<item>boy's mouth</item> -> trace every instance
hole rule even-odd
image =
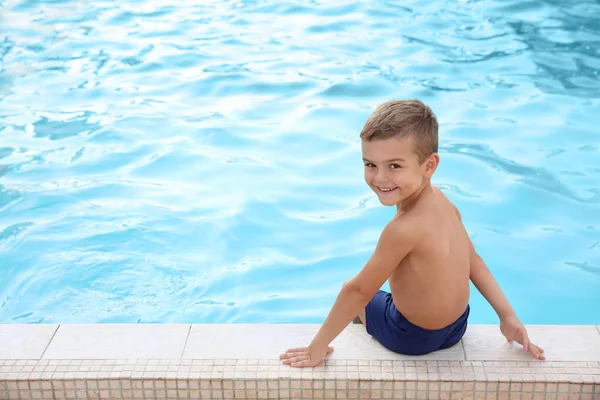
[[[397,187],[389,188],[385,188],[377,187],[379,191],[383,192],[384,193],[388,193],[393,191],[397,189]]]

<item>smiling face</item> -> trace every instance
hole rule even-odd
[[[415,152],[415,144],[413,138],[393,138],[366,141],[362,139],[362,154],[365,167],[364,171],[365,181],[376,194],[383,205],[389,206],[396,205],[400,206],[403,202],[418,194],[429,181],[438,164],[439,157],[435,152],[421,164],[418,156]]]

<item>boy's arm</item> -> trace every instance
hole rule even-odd
[[[308,347],[304,348],[291,349],[280,356],[285,364],[289,364],[293,367],[311,367],[317,365],[330,350],[329,345],[366,306],[371,299],[397,267],[404,257],[412,250],[415,240],[415,230],[405,222],[395,218],[384,229],[373,254],[361,271],[353,278],[344,284],[329,314],[313,340]]]
[[[501,321],[506,318],[516,316],[515,312],[509,303],[491,272],[481,257],[477,254],[471,241],[469,239],[469,244],[471,249],[470,260],[470,279],[478,290],[490,304],[497,314]]]
[[[468,239],[470,248],[470,279],[478,290],[489,303],[497,314],[500,320],[500,328],[503,335],[510,341],[515,341],[523,345],[524,350],[530,352],[534,357],[544,360],[544,350],[530,342],[526,329],[519,320],[493,275],[483,260],[476,252],[470,239]],[[455,208],[461,222],[462,220],[459,211]]]

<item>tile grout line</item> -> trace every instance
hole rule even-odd
[[[473,373],[472,368],[474,366],[462,366],[462,372],[459,373],[463,376],[456,378],[456,382],[460,382],[463,389],[461,390],[466,390],[468,394],[472,394],[472,393],[477,391],[474,386],[472,389],[466,389],[465,386],[464,379],[465,375]],[[413,368],[416,367],[417,369],[426,367],[430,361],[428,360],[423,360],[417,361],[415,366],[415,361],[410,361],[406,360],[401,362],[403,369],[409,366]],[[513,382],[522,385],[523,383],[522,372],[516,371],[515,374],[516,380],[513,380],[511,376],[512,372],[507,372],[508,385],[508,389],[510,390]],[[545,385],[549,382],[554,382],[558,385],[563,384],[572,384],[567,376],[567,380],[562,376],[555,376],[552,373],[553,377],[549,378],[544,384]],[[524,361],[516,361],[503,362],[505,368],[509,368],[514,367],[517,363],[522,365],[516,365],[518,367],[526,368],[530,362]],[[355,361],[352,365],[357,365],[358,369],[358,381],[361,381],[360,374],[361,366],[364,365],[364,359],[361,363],[361,360],[352,360]],[[425,371],[420,371],[416,370],[416,377],[411,378],[410,377],[411,381],[415,381],[419,382],[424,375],[420,375]],[[112,388],[110,380],[114,378],[111,376],[107,376],[102,378],[95,378],[104,381],[108,380],[108,390],[112,391]],[[313,377],[311,380],[313,381],[312,387],[306,388],[307,394],[310,394],[314,390],[325,390],[321,388],[318,389],[314,388],[314,383],[317,380]],[[61,383],[60,390],[62,390],[63,384],[67,379],[67,377],[61,375],[55,378]],[[263,373],[263,376],[257,376],[257,381],[265,381],[266,379],[268,385],[268,381],[273,378],[266,376]],[[551,370],[565,366],[561,363],[569,363],[567,362],[559,362],[558,365],[552,364],[548,367]],[[572,392],[572,388],[569,386],[567,386],[567,394],[580,394],[583,389],[578,392]],[[564,392],[560,392],[559,388],[554,390],[550,392],[556,396],[552,397],[556,399],[559,393],[566,393]],[[72,360],[67,362],[64,365],[71,366],[80,366],[83,364],[77,363],[73,365]],[[372,377],[367,374],[365,381],[366,380],[376,381],[379,380],[377,377]],[[429,384],[427,384],[427,388],[425,389],[428,394],[435,393],[430,390]],[[16,390],[18,394],[17,399],[21,394],[21,388],[17,386]],[[74,378],[77,382],[77,377],[70,376],[67,381],[72,382]],[[224,363],[219,363],[219,365],[233,365],[224,360]],[[523,386],[518,393],[520,398],[522,398]],[[216,388],[219,390],[224,390],[223,384],[221,383],[220,387]],[[400,375],[404,375],[404,371],[397,371]],[[21,366],[30,365],[27,363],[20,363]],[[574,375],[574,373],[567,371],[567,375]],[[225,379],[226,373],[219,374]],[[181,389],[187,389],[188,395],[189,396],[190,387],[186,388]],[[227,397],[219,397],[229,399],[234,397],[225,396]],[[304,380],[306,378],[298,376],[300,380]],[[152,386],[155,390],[155,382],[152,382]],[[179,390],[178,383],[174,390]],[[281,374],[281,365],[279,365],[279,371]],[[142,398],[148,398],[145,393]],[[304,386],[302,386],[300,390],[304,391]],[[496,392],[496,399],[498,399],[498,392]],[[367,361],[367,364],[371,365],[372,361],[370,362]],[[266,366],[274,364],[272,363],[267,363]],[[156,376],[154,378],[150,377],[149,379],[157,379]],[[113,363],[109,363],[106,365],[114,365]],[[356,380],[356,378],[350,378],[350,380]],[[265,365],[263,362],[258,365]],[[439,376],[436,380],[440,381]],[[28,373],[25,373],[25,376],[28,376]],[[486,393],[487,391],[487,382],[486,384]],[[348,393],[347,394],[346,398],[349,398]],[[77,389],[77,385],[75,385],[75,389]],[[115,389],[119,389],[119,387],[115,387]],[[429,381],[429,378],[424,380]],[[452,377],[451,379],[453,382],[454,380]],[[345,380],[348,382],[349,378]],[[266,390],[269,391],[268,386]],[[318,378],[321,379],[327,379],[325,378]],[[61,361],[60,365],[63,365]],[[596,368],[593,365],[592,368]],[[171,379],[168,376],[167,379]],[[175,379],[179,379],[176,376]],[[583,385],[580,382],[579,385]],[[405,385],[405,391],[407,390]],[[142,373],[142,378],[144,375]],[[26,380],[28,378],[23,378]],[[144,388],[141,389],[145,390]]]
[[[183,356],[184,356],[187,345],[189,341],[189,338],[191,334],[192,325],[194,324],[190,324],[188,330],[188,331],[185,342],[183,348],[180,358],[180,360],[183,360]]]
[[[42,360],[49,347],[56,335],[62,324],[59,324],[52,335],[45,348],[44,349],[44,350],[38,359],[38,360]]]
[[[460,341],[460,342],[462,350],[463,355],[464,357],[464,361],[468,361],[467,358],[466,351],[462,337]]]
[[[474,361],[482,360],[483,361],[507,361],[511,362],[522,361],[534,361],[522,355],[521,349],[518,353],[510,353],[508,359],[504,356],[500,357],[503,353],[485,355],[482,357],[478,357],[478,349],[470,347],[471,353],[466,353],[466,344],[469,344],[469,338],[462,340],[460,344],[462,351],[457,349],[453,356],[459,359],[459,354],[463,354],[463,360],[468,364]],[[49,349],[50,345],[54,345],[52,353],[56,351],[56,347],[62,339],[56,339],[57,334],[62,328],[62,324],[55,324],[55,329],[51,332],[51,337],[47,339],[47,333],[49,329],[38,332],[45,333],[46,340],[41,340],[38,349],[43,351],[33,355],[32,359],[42,360]],[[600,359],[592,352],[587,352],[587,354],[581,354],[557,355],[557,359],[550,358],[549,362],[591,362],[595,363],[594,367],[599,366]],[[184,345],[179,357],[174,355],[174,353],[170,353],[173,358],[183,360],[191,339],[191,330],[195,324],[183,324],[188,326],[188,331],[184,340]],[[600,333],[600,325],[592,325],[592,327],[587,329],[590,339],[593,339],[593,343],[597,343],[598,336],[594,336]],[[373,354],[373,359],[377,359],[377,357],[386,357],[383,353],[375,352],[378,354]],[[26,339],[31,335],[27,335],[21,339]],[[57,345],[52,341],[57,340]],[[55,359],[55,354],[50,355]],[[486,349],[481,349],[485,353]],[[195,358],[192,354],[190,358]],[[469,358],[473,356],[473,361]],[[178,329],[180,333],[182,329]],[[217,355],[217,358],[222,357]]]

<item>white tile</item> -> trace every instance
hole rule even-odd
[[[59,325],[37,324],[0,324],[0,359],[37,359],[41,358],[44,351],[47,347],[58,326]]]
[[[292,347],[300,347],[308,345],[319,328],[319,324],[303,324],[299,325],[289,324],[237,324],[233,325],[221,324],[193,324],[191,330],[184,353],[182,358],[208,358],[225,359],[246,358],[277,359],[280,353]]]
[[[591,325],[576,326],[568,325],[532,325],[526,326],[531,342],[544,349],[547,361],[600,361],[600,336],[595,326]],[[535,361],[534,357],[524,351],[521,345],[514,342],[509,344],[501,333],[498,325],[470,325],[463,339],[467,360],[510,361]]]
[[[305,324],[299,325],[283,324],[279,325],[263,324],[237,324],[233,325],[201,324],[193,326],[182,358],[206,358],[229,359],[240,358],[277,359],[281,353],[291,348],[308,346],[320,327],[320,324]],[[438,360],[460,360],[464,359],[462,347],[458,344],[452,348],[417,357],[400,355],[386,349],[365,332],[364,326],[351,324],[332,342],[334,350],[329,359],[407,360],[411,359]]]
[[[43,359],[120,359],[143,358],[180,358],[183,351],[190,326],[189,324],[62,324],[59,328],[55,336],[44,355]]]

